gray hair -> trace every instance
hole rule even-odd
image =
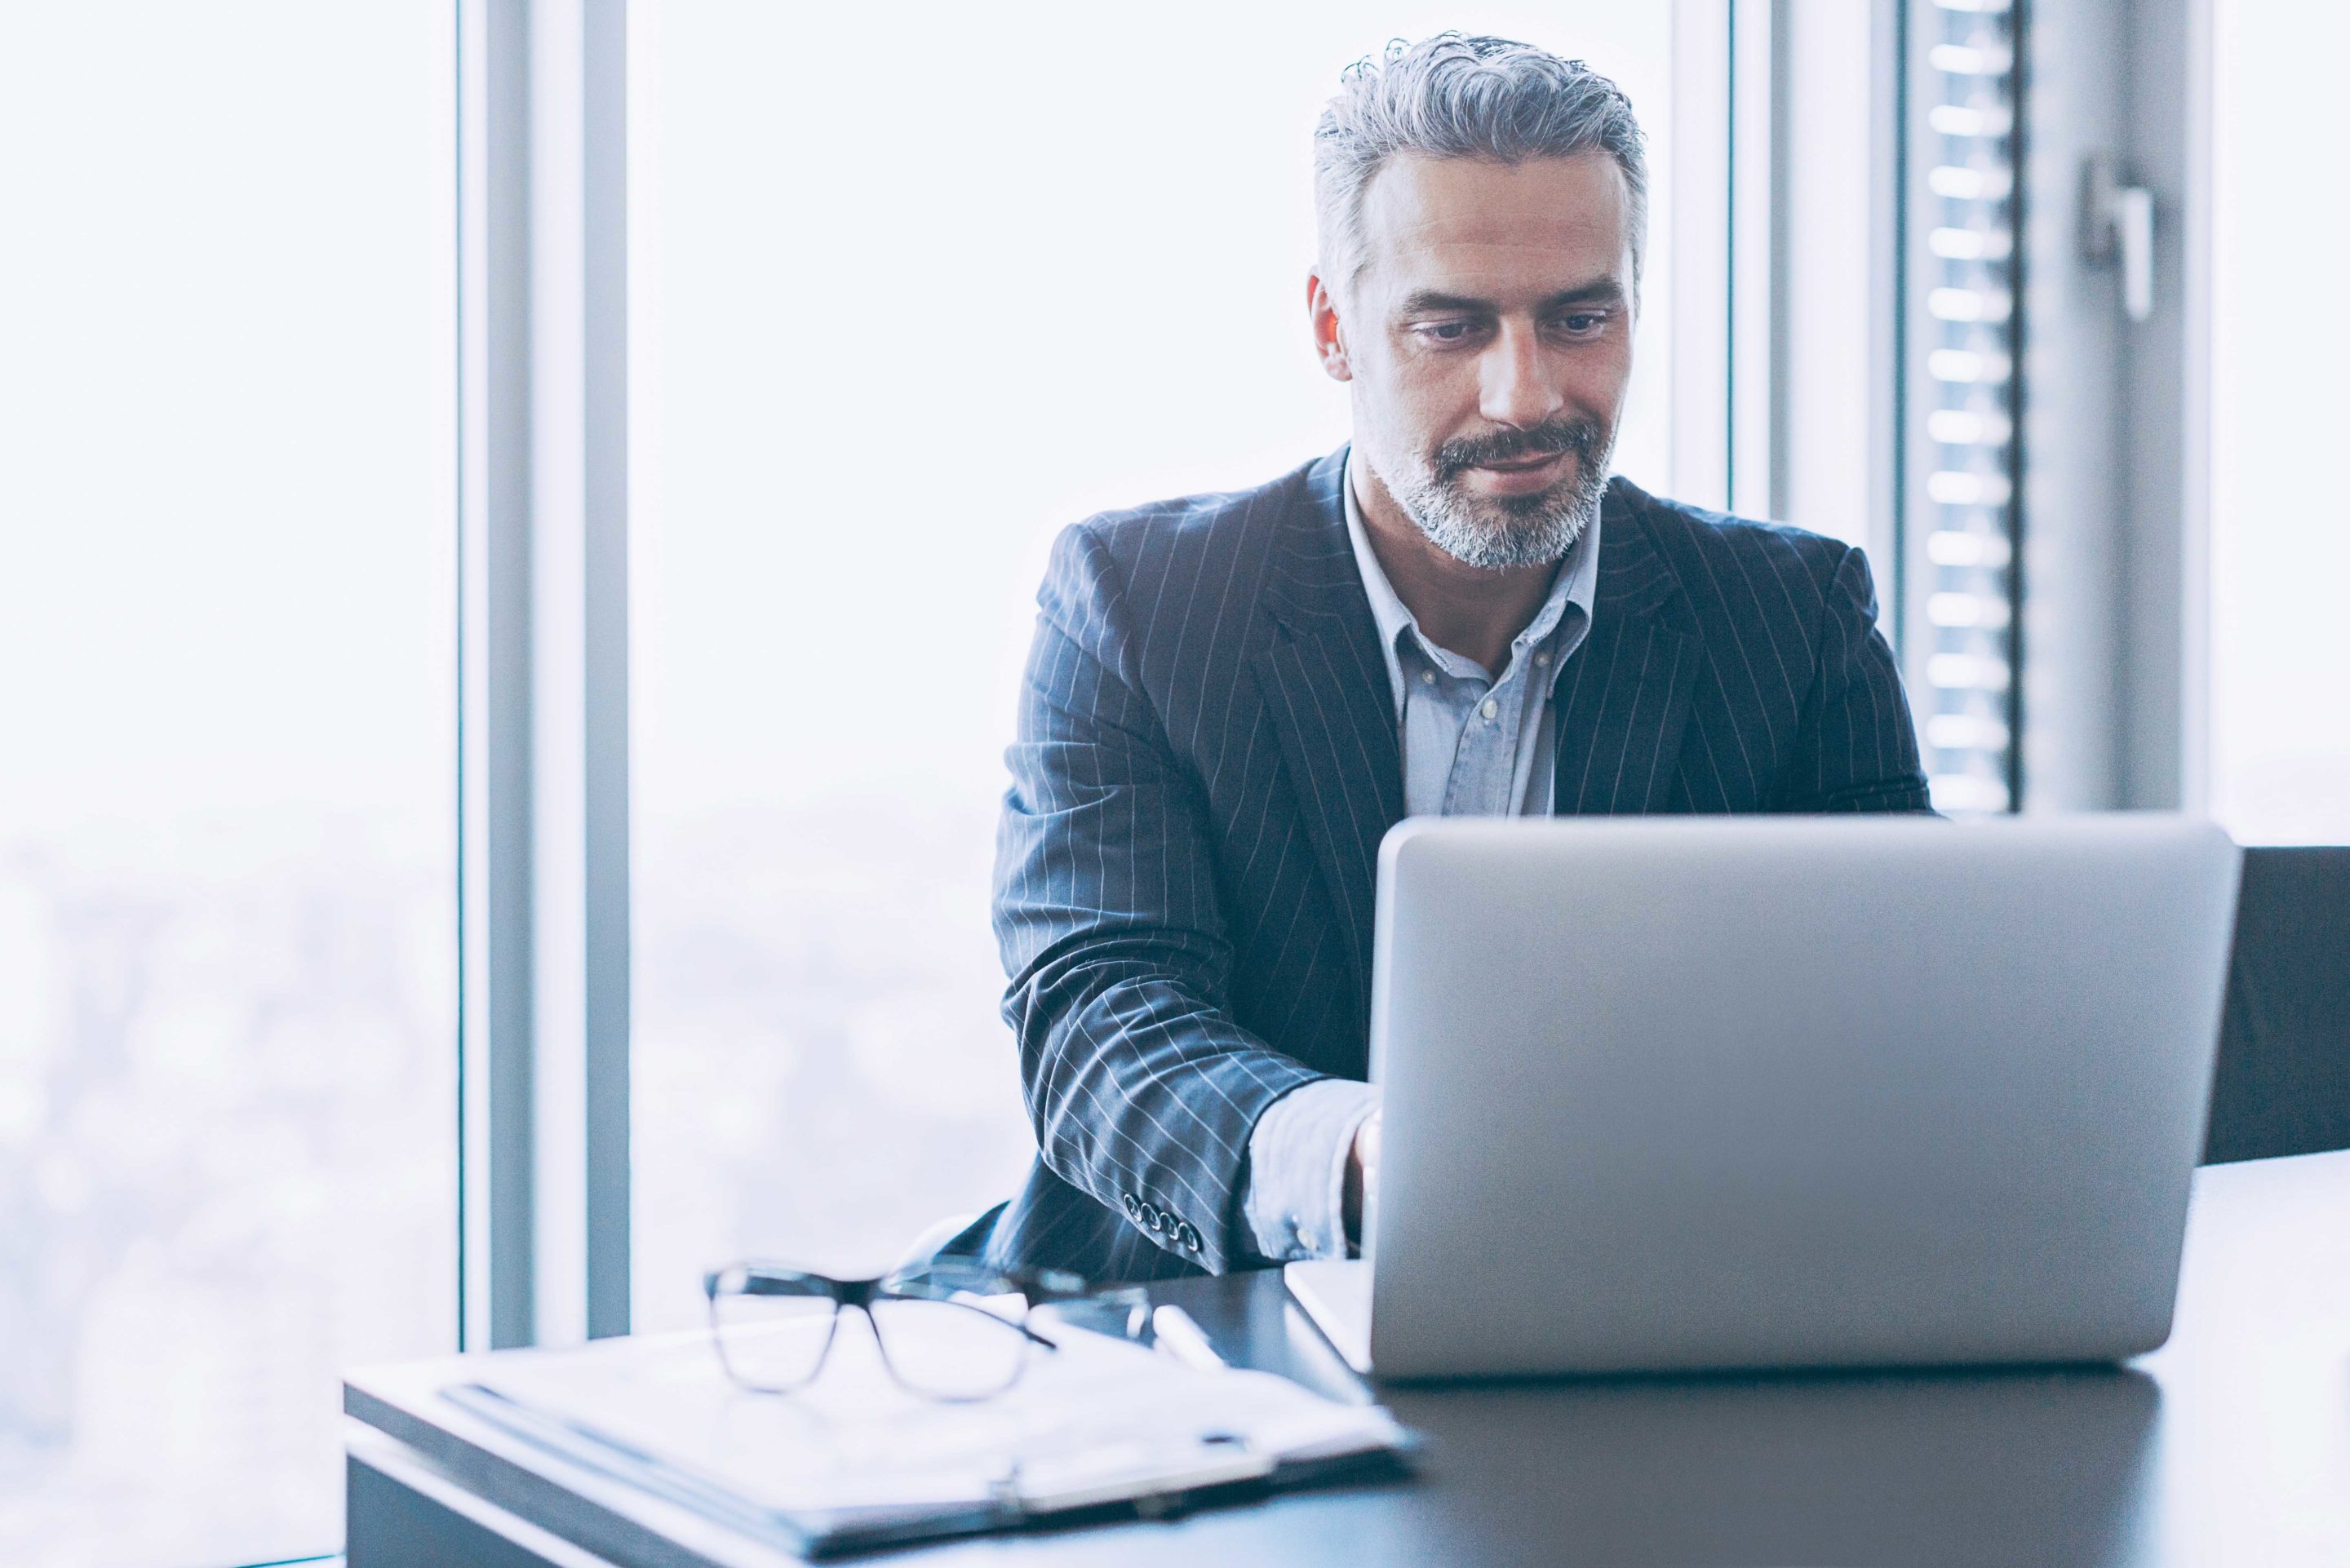
[[[1409,47],[1396,39],[1381,61],[1364,59],[1345,72],[1341,91],[1327,105],[1315,129],[1315,188],[1321,271],[1335,293],[1356,280],[1367,257],[1362,215],[1367,187],[1390,157],[1403,151],[1509,163],[1604,151],[1617,161],[1629,195],[1635,288],[1645,247],[1648,197],[1645,140],[1628,99],[1614,83],[1584,65],[1520,42],[1447,31]]]

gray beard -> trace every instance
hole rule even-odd
[[[1600,511],[1612,441],[1576,454],[1573,477],[1565,484],[1536,495],[1482,501],[1466,493],[1458,477],[1440,478],[1432,465],[1416,461],[1388,486],[1399,504],[1436,548],[1473,569],[1502,571],[1553,565],[1563,559]]]

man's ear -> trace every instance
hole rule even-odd
[[[1335,303],[1318,273],[1309,273],[1307,283],[1309,311],[1317,358],[1327,375],[1338,381],[1351,381],[1353,376]]]

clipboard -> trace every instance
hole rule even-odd
[[[898,1390],[866,1345],[836,1362],[804,1396],[754,1395],[734,1387],[695,1336],[604,1344],[502,1364],[442,1391],[442,1398],[569,1464],[643,1490],[750,1537],[812,1560],[1050,1522],[1167,1516],[1286,1489],[1407,1474],[1418,1440],[1381,1407],[1339,1403],[1267,1373],[1206,1366],[1070,1324],[1042,1325],[1059,1349],[1004,1395],[980,1407],[931,1405]]]

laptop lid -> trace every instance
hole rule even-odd
[[[2168,1333],[2190,1173],[2203,1136],[2239,855],[2216,827],[2167,816],[2122,815],[1957,826],[1928,818],[1415,819],[1390,832],[1382,852],[1374,971],[1372,1068],[1386,1105],[1368,1353],[1383,1376],[2120,1359],[2159,1345]]]

